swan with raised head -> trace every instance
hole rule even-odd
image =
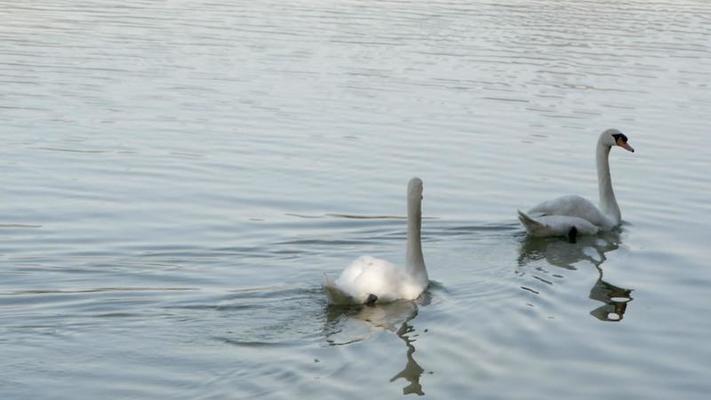
[[[407,190],[407,237],[406,264],[404,268],[398,267],[387,261],[367,256],[360,257],[343,270],[341,274],[336,280],[332,280],[324,273],[324,288],[330,303],[335,304],[366,304],[385,303],[400,300],[415,300],[428,287],[429,281],[421,246],[421,211],[423,184],[421,180],[417,177],[410,179]]]
[[[599,208],[585,198],[575,195],[564,196],[544,202],[532,208],[526,213],[518,211],[519,219],[530,235],[538,237],[557,236],[567,236],[571,242],[575,242],[576,234],[595,234],[600,231],[608,231],[619,225],[621,221],[621,213],[613,191],[609,165],[609,153],[612,147],[617,146],[634,153],[633,148],[629,145],[627,136],[616,129],[608,129],[601,133],[596,146],[596,159],[599,195]]]

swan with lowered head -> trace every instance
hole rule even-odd
[[[595,234],[600,231],[608,231],[619,225],[621,221],[621,213],[613,191],[609,165],[609,152],[614,145],[634,153],[633,148],[629,145],[627,136],[616,129],[608,129],[601,133],[596,148],[596,159],[600,207],[595,206],[592,202],[580,196],[574,195],[564,196],[544,202],[534,207],[526,213],[519,211],[519,219],[530,235],[538,237],[555,236],[567,236],[571,242],[575,242],[576,234]]]
[[[423,184],[419,178],[412,178],[409,182],[407,192],[407,239],[406,264],[404,268],[398,267],[386,261],[368,256],[361,256],[343,270],[340,276],[334,282],[324,273],[324,288],[330,303],[335,304],[364,304],[385,303],[400,300],[414,300],[428,287],[429,281],[421,246],[421,211]]]

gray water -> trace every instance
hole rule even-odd
[[[0,399],[363,399],[424,395],[429,398],[534,399],[566,398],[703,399],[711,389],[710,206],[711,4],[706,0],[612,1],[228,1],[0,1]],[[424,252],[433,286],[418,302],[359,309],[329,309],[320,285],[324,271],[334,275],[360,255],[369,254],[396,262],[404,260],[406,183],[414,175],[424,179]],[[612,126],[624,131],[638,152],[611,151],[613,181],[625,222],[619,231],[578,241],[527,239],[514,214],[556,195],[576,193],[597,201],[594,147],[599,132]]]

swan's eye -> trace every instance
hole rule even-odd
[[[612,136],[614,139],[616,143],[626,143],[628,142],[628,138],[624,134],[620,133],[621,134],[613,134]]]
[[[634,149],[628,144],[628,140],[627,138],[624,134],[618,133],[620,134],[614,134],[612,135],[615,141],[615,145],[623,148],[628,151],[633,152],[634,152]]]

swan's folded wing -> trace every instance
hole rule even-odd
[[[578,195],[566,195],[568,196],[563,196],[543,202],[530,209],[527,214],[534,216],[534,217],[548,215],[562,215],[575,216],[584,218],[586,214],[597,211],[597,207],[590,201]]]
[[[518,218],[527,231],[532,234],[538,234],[543,232],[546,228],[546,226],[532,218],[525,213],[517,209],[518,213]]]
[[[603,214],[597,206],[588,200],[578,195],[569,195],[556,198],[539,204],[528,211],[527,214],[532,217],[537,219],[544,216],[552,216],[554,215],[575,217],[583,219],[598,227],[607,226],[614,223],[607,217]]]
[[[519,212],[519,219],[530,235],[539,237],[554,236],[565,236],[569,234],[571,228],[575,227],[580,234],[596,234],[600,229],[588,221],[581,218],[570,216],[550,215],[538,217],[535,219],[520,211]]]

